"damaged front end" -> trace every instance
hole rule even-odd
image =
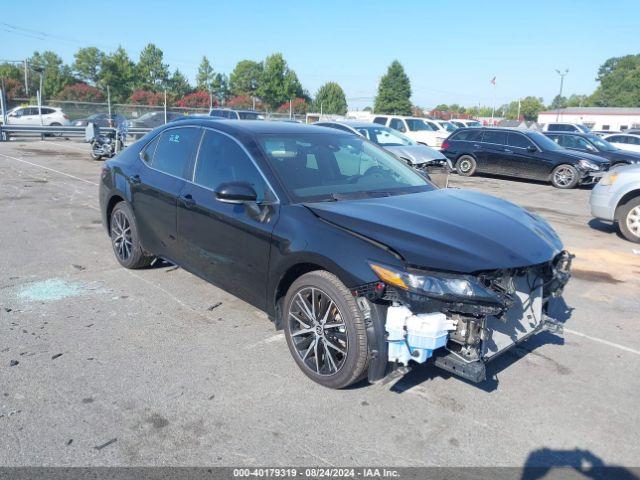
[[[572,255],[563,250],[550,262],[525,267],[491,271],[469,275],[435,272],[409,268],[403,269],[371,262],[371,267],[381,281],[365,285],[353,290],[368,321],[372,359],[369,379],[373,381],[381,378],[399,364],[422,363],[432,356],[436,366],[474,382],[485,380],[485,364],[518,343],[543,330],[561,333],[562,326],[547,315],[548,300],[561,294],[570,277]]]

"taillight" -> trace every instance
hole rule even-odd
[[[441,145],[441,150],[447,150],[450,146],[449,142],[446,140],[444,140]]]
[[[65,114],[63,114],[63,118],[67,120],[69,120],[69,117]]]

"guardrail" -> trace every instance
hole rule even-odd
[[[74,126],[42,126],[8,125],[0,124],[0,141],[6,141],[12,136],[33,136],[43,137],[47,135],[58,135],[68,137],[85,137],[86,127],[82,126],[78,127]],[[144,135],[153,129],[150,128],[132,128],[126,129],[127,135]],[[100,127],[100,133],[113,132],[117,133],[118,129],[113,127]]]

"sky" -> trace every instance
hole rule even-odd
[[[560,78],[555,70],[567,70],[563,94],[591,94],[597,85],[595,78],[599,66],[610,57],[640,53],[640,0],[608,3],[599,0],[522,2],[495,0],[491,1],[295,0],[180,1],[148,0],[97,2],[4,0],[0,20],[0,60],[23,60],[37,50],[53,50],[70,64],[78,47],[95,46],[108,52],[122,45],[134,60],[150,41],[160,47],[171,70],[178,68],[193,82],[203,54],[207,56],[216,70],[228,74],[241,59],[262,60],[273,52],[281,52],[311,95],[326,81],[337,81],[345,91],[350,108],[360,109],[372,104],[379,80],[394,59],[400,60],[412,83],[412,103],[429,109],[441,103],[466,105],[499,105],[529,95],[543,97],[548,104],[559,91]],[[495,89],[490,83],[496,77]]]

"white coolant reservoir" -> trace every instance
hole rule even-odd
[[[441,313],[431,313],[414,315],[407,307],[401,306],[388,307],[386,325],[389,361],[402,363],[406,365],[410,359],[420,363],[425,361],[432,356],[433,350],[443,347],[446,343],[448,338],[448,331],[455,329],[454,322]]]

